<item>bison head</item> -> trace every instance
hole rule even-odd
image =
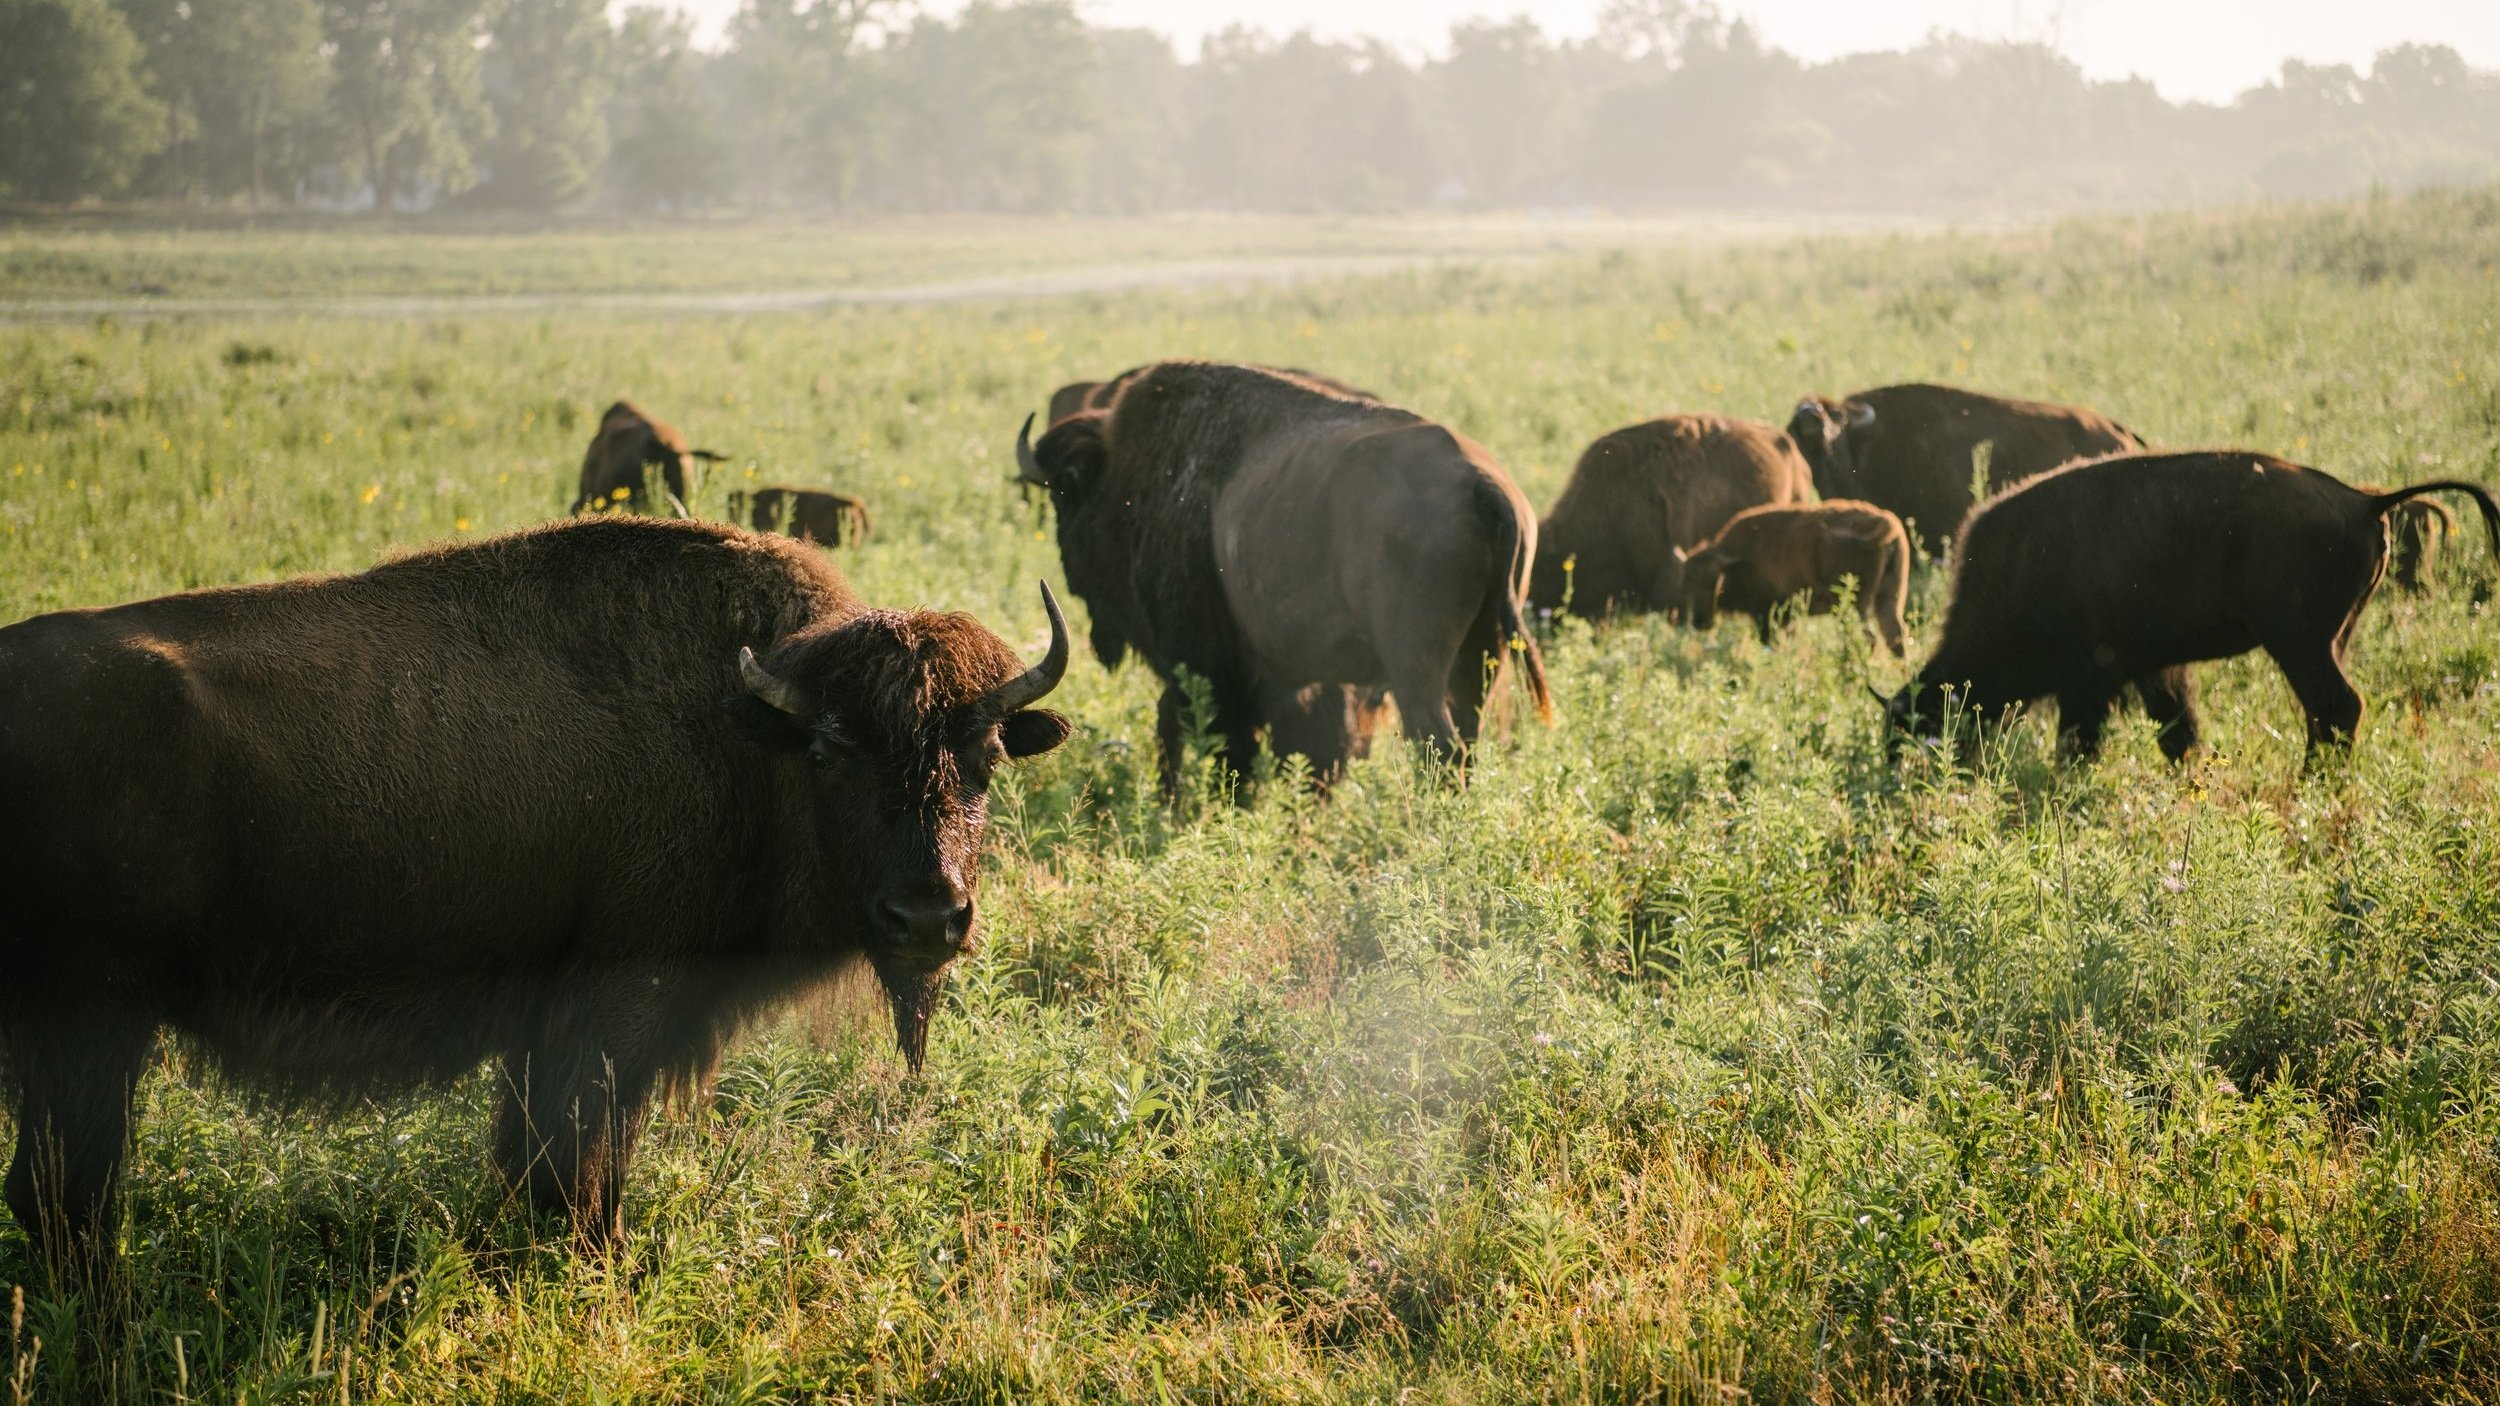
[[[1706,547],[1683,559],[1680,592],[1675,604],[1681,609],[1686,625],[1705,632],[1715,628],[1718,605],[1724,579],[1732,563],[1727,553],[1716,547]]]
[[[1809,466],[1818,494],[1826,501],[1862,497],[1857,478],[1857,447],[1852,438],[1862,442],[1875,425],[1875,408],[1860,401],[1843,401],[1817,395],[1800,400],[1787,429]]]
[[[1043,662],[1027,669],[1005,642],[967,615],[880,609],[794,636],[760,660],[748,649],[737,661],[745,691],[730,701],[750,735],[807,770],[814,844],[827,869],[837,946],[863,951],[889,998],[902,1051],[915,1069],[923,1058],[928,1017],[948,966],[976,946],[974,900],[990,779],[999,764],[1051,751],[1070,735],[1066,718],[1032,706],[1055,688],[1065,672],[1070,647],[1059,606],[1043,586],[1052,639]]]
[[[1126,555],[1095,539],[1098,526],[1088,514],[1095,487],[1109,464],[1108,411],[1092,408],[1051,425],[1037,445],[1031,438],[1034,417],[1028,415],[1015,443],[1019,483],[1040,486],[1048,492],[1054,509],[1063,564],[1071,590],[1086,602],[1092,617],[1088,641],[1106,668],[1118,668],[1130,646],[1130,636],[1119,624],[1128,595],[1123,574]]]

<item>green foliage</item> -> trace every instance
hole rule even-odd
[[[141,162],[163,145],[164,109],[145,92],[140,70],[144,51],[121,16],[104,0],[0,0],[0,194],[45,201],[118,195],[136,173]]]
[[[487,85],[496,127],[491,180],[474,197],[485,205],[543,211],[578,204],[593,192],[610,146],[605,104],[613,79],[610,30],[604,0],[529,0],[505,6],[496,20],[490,57],[495,71]]]
[[[2202,670],[2217,754],[2174,772],[2138,718],[2091,769],[2060,768],[2037,721],[1960,770],[1928,755],[1887,762],[1862,683],[1897,678],[1849,619],[1805,619],[1777,649],[1643,619],[1547,632],[1560,727],[1509,710],[1466,787],[1442,785],[1391,744],[1320,802],[1287,784],[1167,810],[1155,797],[1151,681],[1079,661],[1058,699],[1080,732],[996,795],[980,954],[956,975],[921,1077],[905,1075],[874,1012],[833,995],[735,1052],[712,1098],[657,1123],[629,1192],[630,1245],[601,1262],[507,1206],[486,1169],[491,1082],[318,1120],[254,1106],[178,1050],[145,1083],[127,1233],[131,1334],[99,1349],[84,1309],[43,1293],[15,1230],[0,1230],[0,1283],[28,1286],[0,1359],[35,1399],[1343,1401],[2484,1399],[2500,1393],[2500,667],[2478,533],[2427,597],[2375,600],[2352,653],[2373,709],[2351,762],[2304,771],[2297,708],[2262,658]],[[393,547],[542,521],[565,502],[590,415],[623,393],[736,454],[695,496],[708,513],[747,475],[828,483],[871,500],[879,536],[836,557],[872,600],[972,609],[1023,646],[1041,633],[1031,581],[1059,573],[1046,522],[1007,485],[1014,425],[1058,383],[1178,352],[1308,365],[1374,388],[1481,438],[1542,504],[1597,432],[1669,408],[1777,416],[1801,393],[1928,377],[2099,404],[2159,444],[2247,443],[2360,479],[2491,478],[2500,192],[2272,213],[2098,221],[1989,236],[1854,239],[1470,264],[1298,287],[732,316],[546,312],[398,321],[173,319],[0,330],[0,618],[205,584],[363,566]],[[524,241],[502,279],[570,265]],[[1913,593],[1912,630],[1932,635],[1941,582]]]

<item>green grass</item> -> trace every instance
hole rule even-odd
[[[80,1319],[36,1286],[22,1237],[0,1230],[0,1282],[28,1286],[0,1358],[30,1399],[516,1401],[887,1399],[1015,1401],[2004,1400],[2491,1399],[2500,1380],[2500,656],[2479,531],[2446,562],[2437,594],[2373,604],[2354,661],[2373,710],[2353,760],[2303,771],[2298,710],[2269,666],[2243,659],[2205,671],[2216,756],[2173,772],[2136,718],[2093,768],[2059,769],[2036,721],[1965,769],[1885,761],[1864,684],[1904,673],[1828,618],[1766,651],[1735,626],[1703,639],[1645,619],[1547,639],[1562,725],[1514,719],[1464,790],[1433,785],[1399,747],[1358,768],[1327,804],[1272,786],[1250,808],[1154,800],[1150,680],[1081,661],[1061,694],[1079,737],[1005,784],[994,825],[984,955],[959,973],[918,1078],[839,1000],[749,1041],[706,1106],[661,1121],[632,1182],[630,1250],[599,1264],[505,1205],[486,1168],[489,1085],[323,1119],[259,1109],[177,1055],[145,1084],[126,1240],[136,1330],[73,1366]],[[2097,404],[2162,445],[2244,444],[2366,480],[2500,476],[2500,191],[2285,212],[2098,221],[2004,234],[1617,253],[1268,290],[727,318],[542,315],[410,323],[186,320],[0,330],[0,618],[211,583],[360,567],[396,546],[537,522],[561,507],[597,409],[629,393],[736,458],[695,495],[709,510],[746,470],[865,494],[880,535],[841,562],[873,600],[968,607],[1028,645],[1056,548],[1006,482],[1013,426],[1057,382],[1176,352],[1312,365],[1445,419],[1493,446],[1540,504],[1597,432],[1669,408],[1780,417],[1799,393],[1929,377]]]

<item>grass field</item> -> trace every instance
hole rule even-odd
[[[2355,649],[2372,712],[2353,759],[2303,770],[2299,713],[2271,666],[2243,659],[2205,671],[2214,755],[2173,772],[2136,718],[2096,767],[2060,769],[2036,720],[1960,771],[1927,756],[1888,765],[1864,689],[1907,672],[1828,619],[1767,650],[1733,625],[1706,639],[1645,619],[1548,635],[1561,725],[1513,720],[1463,790],[1434,785],[1399,747],[1358,768],[1327,804],[1272,785],[1249,807],[1154,799],[1151,680],[1079,660],[1057,702],[1081,722],[1074,743],[1008,780],[995,811],[983,957],[959,973],[918,1078],[838,1000],[743,1045],[708,1104],[659,1123],[632,1183],[630,1251],[596,1263],[504,1203],[486,1168],[490,1084],[329,1118],[258,1108],[174,1051],[144,1086],[126,1239],[133,1331],[74,1351],[82,1318],[41,1289],[15,1227],[0,1230],[0,1285],[25,1285],[0,1341],[0,1399],[201,1401],[1718,1401],[2492,1399],[2500,1384],[2500,662],[2488,547],[2473,533],[2426,598],[2380,597]],[[1485,440],[1540,505],[1599,431],[1670,408],[1782,417],[1799,393],[1926,378],[2099,405],[2161,445],[2265,448],[2358,480],[2500,479],[2500,190],[2271,213],[2113,219],[1979,236],[1875,236],[1605,253],[1273,289],[709,318],[567,314],[394,322],[151,320],[0,328],[0,619],[212,583],[361,567],[398,546],[523,526],[560,510],[598,409],[630,394],[733,457],[694,496],[707,512],[748,472],[866,495],[879,536],[840,561],[872,600],[971,608],[1020,645],[1041,637],[1033,580],[1059,573],[1046,526],[1006,483],[1014,426],[1056,383],[1175,353],[1305,364],[1375,389]],[[219,274],[234,293],[287,284],[275,257]],[[506,286],[489,245],[463,279]]]

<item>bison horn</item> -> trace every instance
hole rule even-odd
[[[1043,661],[999,687],[974,705],[978,715],[993,721],[1002,720],[1040,700],[1054,689],[1064,676],[1070,652],[1068,631],[1060,607],[1045,581],[1041,586],[1043,603],[1051,625],[1051,640]]]
[[[1864,429],[1876,420],[1875,408],[1865,403],[1853,401],[1847,405],[1849,428]]]
[[[1870,683],[1863,685],[1872,699],[1880,706],[1889,706],[1891,699]]]
[[[739,666],[742,682],[751,694],[781,711],[795,717],[805,717],[805,711],[797,691],[790,683],[773,674],[762,666],[750,647],[741,647]]]
[[[1036,417],[1031,412],[1020,429],[1016,444],[1019,481],[1045,486],[1051,483],[1031,445],[1030,430]]]

